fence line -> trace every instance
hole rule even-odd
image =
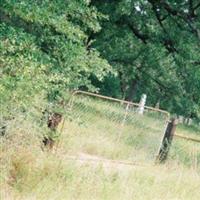
[[[84,94],[92,96],[101,98],[114,101],[128,104],[129,105],[140,106],[140,104],[139,103],[135,103],[124,100],[116,99],[114,98],[101,95],[88,92],[84,91],[77,90],[71,95]],[[191,137],[185,136],[178,134],[175,133],[174,135],[175,137],[183,139],[188,140],[195,142],[199,142],[200,144],[200,139],[195,138]],[[144,108],[154,111],[157,111],[167,115],[169,118],[170,114],[170,113],[164,110],[160,109],[147,106],[144,106]]]
[[[110,97],[97,94],[83,91],[77,90],[75,92],[74,91],[72,95],[74,95],[72,96],[79,94],[83,94],[92,96],[97,97],[104,99],[111,100],[117,102],[128,104],[139,107],[140,105],[139,103],[135,103],[124,100],[117,99]],[[170,117],[170,113],[164,110],[152,107],[146,106],[144,106],[144,108],[152,111],[156,111],[167,115],[169,117]]]
[[[200,139],[195,138],[182,135],[179,134],[175,134],[174,136],[181,139],[188,140],[189,141],[196,142],[200,143]]]
[[[128,162],[135,163],[153,162],[159,155],[160,150],[165,150],[165,148],[168,152],[170,147],[169,159],[175,160],[191,165],[193,164],[193,158],[190,156],[195,153],[200,155],[200,139],[194,137],[190,137],[174,133],[173,135],[175,140],[173,141],[172,145],[168,145],[168,139],[164,138],[168,126],[170,122],[170,114],[166,111],[156,108],[144,106],[145,111],[143,115],[138,114],[138,109],[140,104],[88,92],[78,90],[72,92],[66,108],[67,113],[65,123],[66,132],[69,139],[68,144],[64,149],[73,154],[77,152],[80,152],[97,155],[110,160],[124,160]],[[197,142],[194,146],[191,142]]]

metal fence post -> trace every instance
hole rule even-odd
[[[170,148],[176,128],[176,123],[177,125],[176,119],[171,119],[168,123],[164,135],[159,152],[156,159],[156,163],[161,163],[165,162],[168,156],[168,155]]]

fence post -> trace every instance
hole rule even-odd
[[[156,159],[156,163],[161,163],[165,162],[168,156],[168,155],[170,148],[176,128],[176,123],[177,125],[176,119],[172,119],[168,122],[164,135],[159,152]]]

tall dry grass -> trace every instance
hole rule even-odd
[[[132,126],[126,126],[126,134],[122,136],[121,140],[117,143],[113,127],[117,127],[113,121],[98,117],[91,112],[88,115],[88,119],[92,118],[91,122],[91,126],[85,126],[73,120],[66,120],[62,135],[60,138],[60,143],[54,151],[42,150],[41,145],[42,136],[44,129],[40,127],[29,118],[18,117],[9,125],[8,134],[0,139],[0,194],[1,200],[91,200],[119,200],[123,199],[150,200],[200,200],[200,175],[198,159],[199,151],[194,152],[194,144],[175,139],[170,154],[168,162],[164,165],[154,165],[153,162],[145,162],[146,153],[142,148],[134,149],[134,145],[142,144],[143,138],[139,137],[131,138]],[[121,159],[144,162],[149,165],[132,166],[115,163],[112,164],[100,162],[78,161],[69,159],[70,154],[78,157],[79,153],[83,153],[95,156],[98,158]],[[134,131],[141,134],[145,131],[153,132],[158,131],[159,119],[153,123],[151,118],[147,117],[145,123],[153,125],[145,129],[142,122],[138,121],[135,125]],[[150,146],[153,144],[151,140],[143,143]],[[182,127],[178,128],[179,132],[186,129]],[[107,130],[107,132],[101,130]]]

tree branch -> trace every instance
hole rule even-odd
[[[146,34],[141,33],[139,30],[129,23],[128,24],[129,29],[133,32],[135,36],[141,40],[144,44],[147,44],[147,40],[149,39],[148,35]]]
[[[195,10],[199,8],[200,7],[200,3],[199,2],[196,6],[195,5],[193,9]]]

